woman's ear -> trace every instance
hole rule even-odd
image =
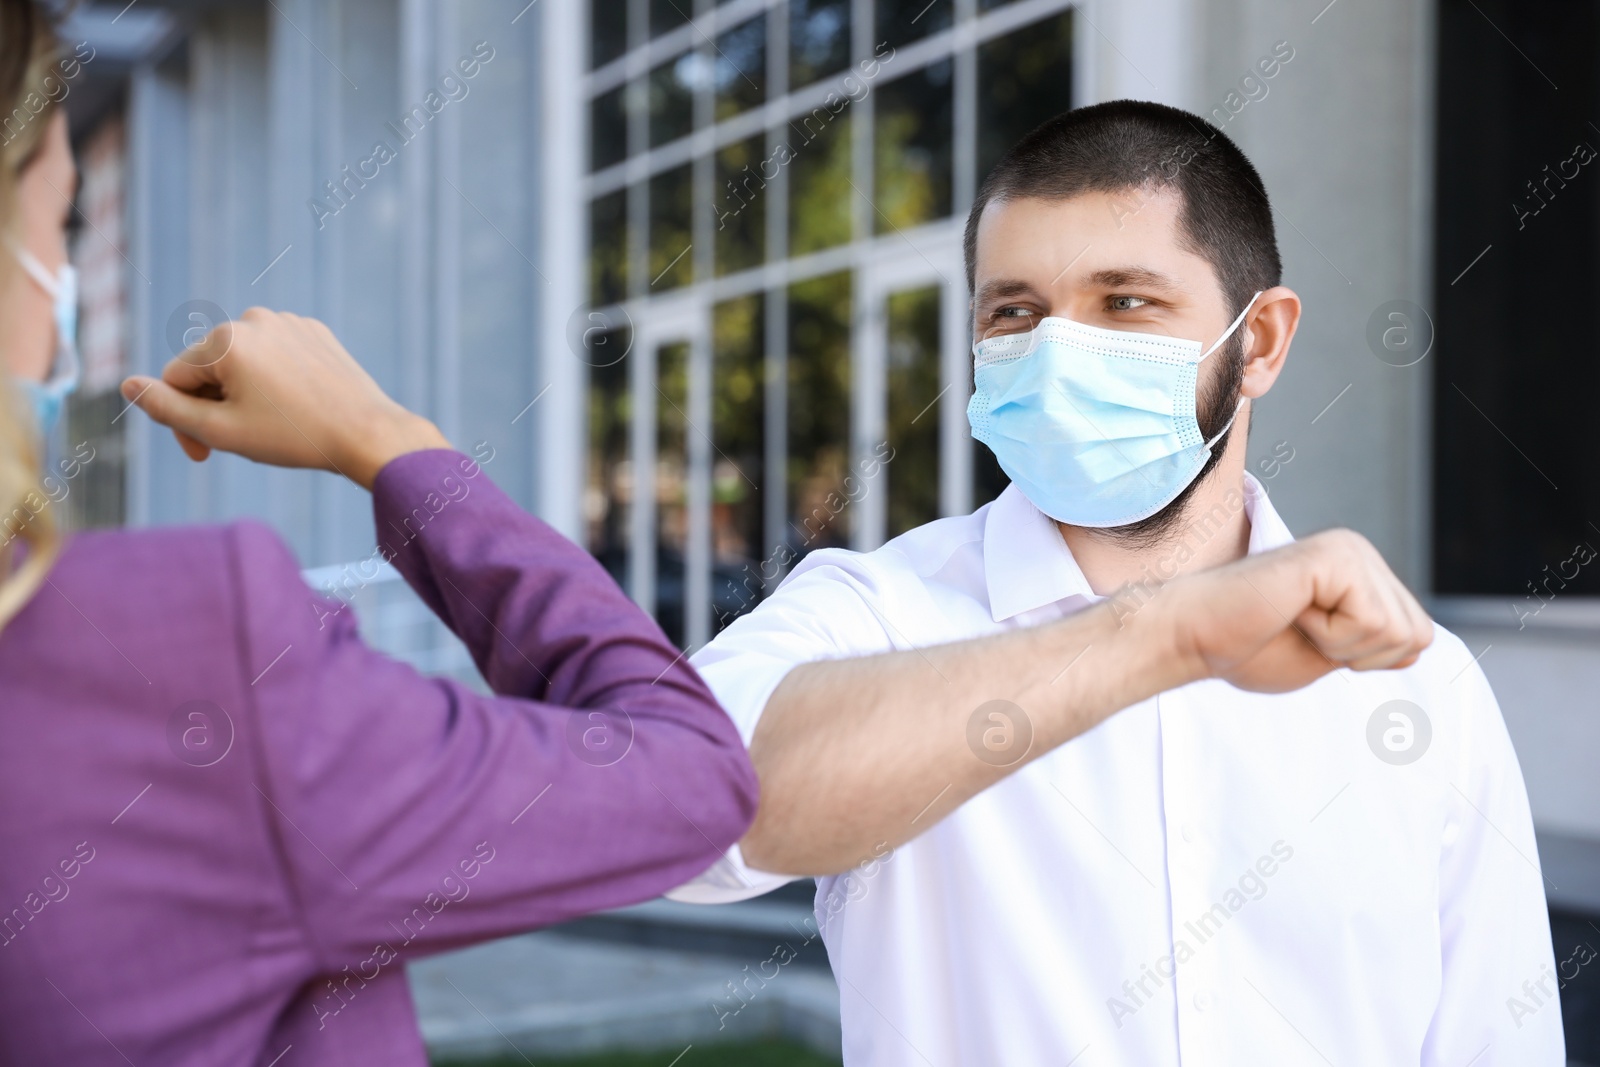
[[[1244,396],[1254,399],[1266,394],[1275,382],[1282,369],[1301,316],[1301,301],[1295,292],[1285,286],[1276,286],[1265,291],[1257,298],[1255,306],[1244,324],[1244,373],[1241,391]]]

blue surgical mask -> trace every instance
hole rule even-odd
[[[52,298],[56,335],[56,350],[50,375],[47,381],[19,380],[20,387],[30,400],[38,429],[42,436],[48,437],[59,422],[68,396],[75,391],[79,383],[80,365],[77,348],[78,280],[75,268],[66,263],[54,275],[29,251],[17,244],[8,242],[13,255],[28,274]]]
[[[1196,420],[1196,386],[1200,363],[1233,334],[1254,302],[1254,297],[1218,340],[1203,351],[1199,342],[1158,335],[1107,330],[1056,317],[1044,318],[1033,331],[985,340],[975,345],[975,389],[967,410],[973,436],[991,449],[1005,473],[1040,511],[1068,525],[1107,528],[1138,522],[1164,509],[1196,478],[1234,419],[1206,441]]]

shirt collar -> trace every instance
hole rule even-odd
[[[1013,483],[1004,490],[989,509],[984,525],[984,562],[987,590],[993,619],[998,623],[1036,608],[1078,596],[1089,601],[1098,600],[1053,520],[1041,512]],[[1290,543],[1294,538],[1272,505],[1262,484],[1247,471],[1244,475],[1244,506],[1251,525],[1247,552],[1253,555]]]

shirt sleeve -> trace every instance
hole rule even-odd
[[[731,717],[748,746],[770,697],[791,669],[806,662],[889,651],[894,647],[887,629],[871,605],[878,589],[859,556],[827,549],[809,556],[773,595],[733,623],[692,658],[693,663]],[[666,894],[670,899],[697,904],[727,903],[761,895],[795,879],[791,876],[761,871],[746,864],[736,844],[717,863],[696,878]]]
[[[508,500],[467,457],[443,450],[403,456],[382,470],[373,491],[381,551],[469,648],[494,694],[421,674],[362,643],[350,608],[305,587],[290,553],[266,528],[246,523],[231,529],[244,660],[263,812],[321,967],[371,977],[391,960],[536,928],[586,913],[649,899],[703,870],[740,837],[753,817],[757,786],[735,727],[684,658],[586,553]]]
[[[1562,1067],[1565,1063],[1563,1029],[1546,900],[1524,781],[1495,697],[1481,670],[1474,663],[1451,687],[1466,690],[1462,707],[1463,739],[1449,792],[1450,808],[1444,831],[1439,880],[1439,912],[1442,970],[1439,1002],[1424,1045],[1423,1067],[1472,1063],[1477,1067]]]

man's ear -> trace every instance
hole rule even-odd
[[[1258,297],[1250,314],[1241,327],[1244,334],[1244,374],[1241,392],[1246,398],[1259,398],[1269,391],[1282,369],[1301,316],[1301,301],[1295,292],[1285,286],[1276,286],[1265,291]]]

